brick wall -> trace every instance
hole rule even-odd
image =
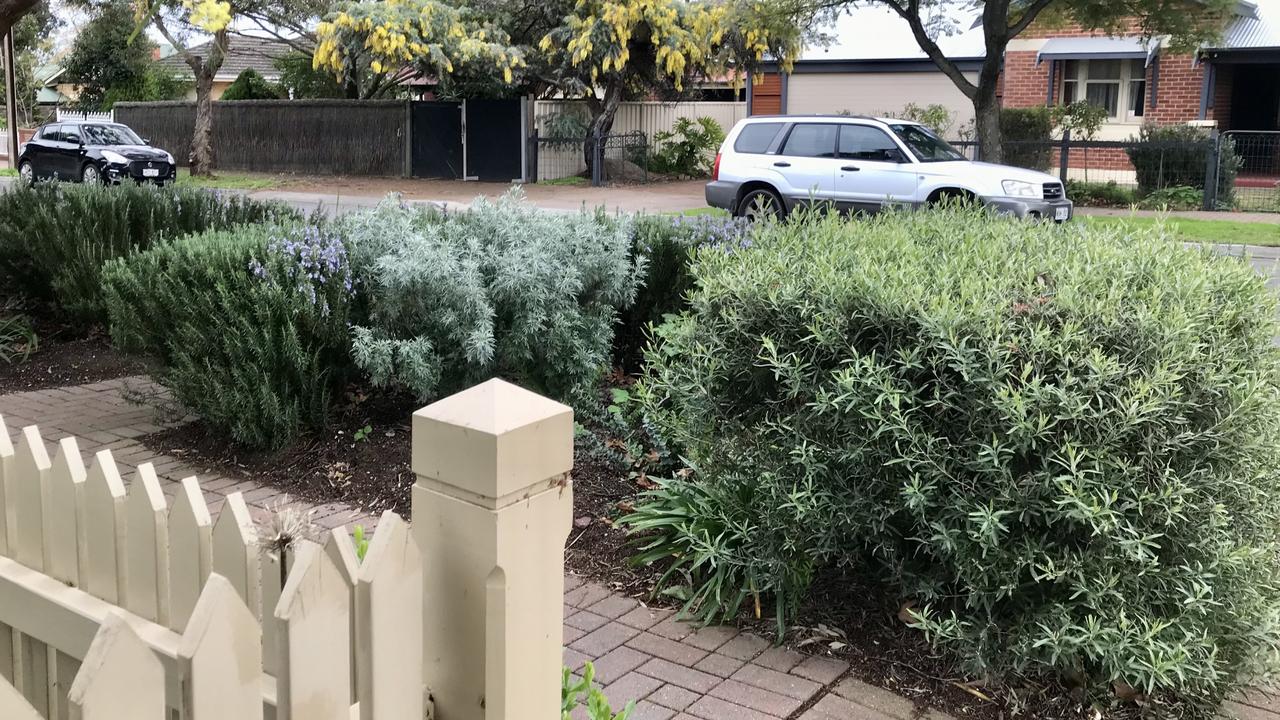
[[[1160,58],[1160,73],[1157,90],[1158,104],[1154,109],[1148,104],[1146,119],[1161,125],[1184,123],[1198,119],[1202,86],[1206,67],[1203,63],[1193,64],[1191,55],[1165,55]],[[1226,102],[1220,104],[1228,108],[1230,103],[1228,94]],[[1151,73],[1149,68],[1147,81],[1151,83]]]
[[[767,73],[757,82],[753,81],[749,114],[753,115],[768,114],[781,114],[781,96],[782,88],[780,75],[776,73]]]

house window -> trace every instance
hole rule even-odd
[[[1146,100],[1146,66],[1142,59],[1128,60],[1070,60],[1065,63],[1063,86],[1063,102],[1068,104],[1080,100],[1106,109],[1111,120],[1118,122],[1137,122],[1144,116]]]

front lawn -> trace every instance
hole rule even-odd
[[[1212,220],[1172,217],[1163,218],[1148,216],[1079,216],[1083,221],[1094,227],[1114,226],[1123,224],[1136,229],[1148,228],[1162,222],[1175,232],[1177,238],[1185,242],[1235,244],[1275,247],[1280,245],[1280,223],[1245,222],[1232,220]]]
[[[278,188],[282,183],[281,178],[265,175],[238,173],[218,173],[212,177],[193,177],[187,168],[179,168],[177,182],[178,186],[199,187],[208,189],[252,191]]]

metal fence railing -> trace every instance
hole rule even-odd
[[[535,132],[529,140],[538,182],[578,182],[589,183],[594,186],[645,183],[649,181],[650,144],[646,135],[637,131],[592,137],[544,137]]]
[[[1223,132],[1220,137],[1217,152],[1219,159],[1219,195],[1229,192],[1232,197],[1232,208],[1246,211],[1280,212],[1280,131],[1232,131]]]

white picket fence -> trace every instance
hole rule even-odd
[[[544,574],[535,585],[557,588],[546,603],[530,602],[530,587],[493,585],[500,558],[440,540],[440,525],[423,531],[442,556],[426,562],[408,525],[392,511],[383,514],[362,562],[346,529],[330,531],[317,542],[297,538],[286,544],[260,535],[240,494],[229,495],[215,520],[195,477],[184,480],[170,505],[150,464],[141,464],[127,487],[108,449],[97,453],[86,468],[74,437],[61,440],[52,461],[37,427],[24,427],[14,445],[0,417],[0,674],[0,718],[115,720],[420,720],[430,716],[431,691],[459,708],[461,696],[477,697],[438,670],[442,663],[479,676],[480,715],[457,710],[453,717],[484,716],[483,698],[512,710],[485,717],[516,719],[530,705],[554,712],[558,677],[564,539],[569,529],[564,489],[529,485],[528,503],[544,495],[554,507],[550,532],[531,538],[528,506],[506,526],[505,507],[487,506],[475,475],[460,478],[473,494],[460,501],[448,486],[461,469],[487,466],[473,444],[431,438],[464,426],[473,438],[493,413],[490,382],[453,398],[489,406],[459,414],[457,399],[441,420],[425,409],[414,416],[414,469],[423,488],[414,487],[414,508],[426,516],[458,513],[433,502],[473,504],[495,520],[459,529],[471,537],[491,531],[499,553],[508,542],[523,543],[523,563],[542,550],[553,562],[531,564]],[[492,436],[499,445],[505,435],[547,441],[559,463],[558,442],[571,450],[572,418],[568,409],[503,383],[497,390],[535,410],[497,416],[509,426]],[[434,572],[433,602],[424,605],[424,577]],[[505,657],[527,658],[536,667],[507,667]],[[526,642],[530,627],[556,644]],[[510,602],[484,602],[496,586]],[[546,683],[535,698],[510,695]],[[424,646],[438,650],[439,657],[424,663]],[[503,467],[503,482],[523,474]],[[528,467],[552,467],[534,457]],[[480,587],[465,579],[479,573]]]
[[[670,103],[654,101],[621,102],[612,130],[616,134],[642,132],[651,144],[656,132],[671,131],[677,119],[684,117],[694,118],[708,117],[717,121],[726,133],[740,120],[749,114],[746,102],[688,102]],[[546,181],[583,173],[587,170],[581,147],[543,147],[538,148],[538,179]],[[540,135],[547,138],[544,121],[548,116],[566,112],[586,112],[585,102],[581,100],[540,100],[535,102],[534,111]]]
[[[56,121],[60,122],[71,120],[75,120],[105,122],[114,122],[114,111],[100,112],[91,112],[71,110],[59,107],[56,111]]]

